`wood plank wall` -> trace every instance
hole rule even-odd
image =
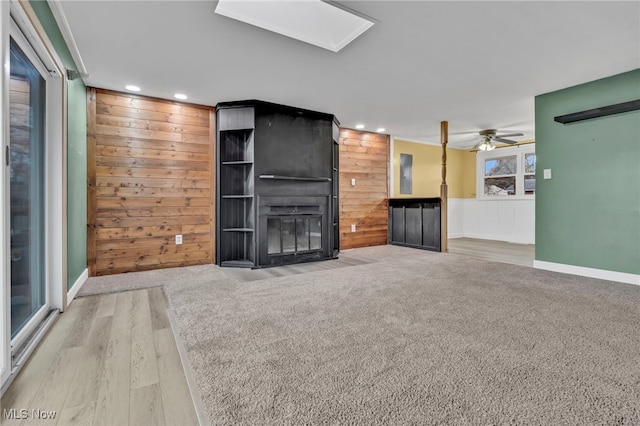
[[[214,182],[214,112],[212,108],[97,89],[88,88],[88,266],[90,276],[173,267],[214,263],[214,225],[213,218]],[[183,234],[183,245],[175,245],[176,234]]]
[[[340,215],[340,248],[344,249],[387,244],[388,216],[388,188],[390,144],[389,136],[375,133],[362,132],[349,129],[341,129],[339,141],[340,145],[340,191],[339,195]],[[351,232],[351,224],[356,224],[356,232]],[[355,187],[351,185],[351,179],[356,179]]]

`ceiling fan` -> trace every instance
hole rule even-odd
[[[498,135],[498,129],[486,129],[478,132],[481,138],[480,142],[474,146],[474,149],[485,151],[489,151],[495,149],[494,141],[506,144],[512,145],[517,143],[517,141],[506,139],[506,137],[523,136],[523,133],[511,133]]]

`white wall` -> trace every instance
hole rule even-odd
[[[535,244],[535,199],[517,200],[488,200],[466,199],[450,199],[448,206],[448,216],[449,238],[455,238],[464,237],[504,241],[525,244]]]
[[[0,1],[0,60],[2,64],[0,71],[0,206],[0,279],[3,284],[0,290],[0,385],[6,382],[10,374],[10,286],[4,283],[10,283],[9,261],[10,241],[8,233],[9,225],[8,203],[4,203],[9,197],[8,183],[9,179],[9,168],[4,166],[5,162],[5,148],[9,143],[9,125],[8,121],[9,111],[9,52],[9,2]]]
[[[449,198],[447,206],[448,212],[448,238],[457,238],[464,237],[464,221],[465,199]]]

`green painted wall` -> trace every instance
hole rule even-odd
[[[537,171],[536,206],[536,260],[635,274],[640,274],[640,110],[566,125],[553,122],[555,116],[591,109],[633,100],[640,99],[640,68],[636,70],[536,97],[535,104]],[[543,169],[552,169],[552,180],[543,180]]]
[[[71,287],[87,267],[86,248],[86,227],[87,223],[86,198],[87,161],[86,154],[86,118],[87,114],[86,97],[86,89],[82,79],[68,81],[67,100],[68,123],[67,136],[67,219],[67,267],[68,273],[67,288]],[[77,70],[76,66],[46,1],[35,1],[30,2],[49,38],[53,44],[60,58],[67,69]]]

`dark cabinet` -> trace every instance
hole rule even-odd
[[[439,198],[398,198],[394,199],[389,199],[389,228],[388,240],[390,244],[401,245],[435,251],[441,251],[441,206]]]

